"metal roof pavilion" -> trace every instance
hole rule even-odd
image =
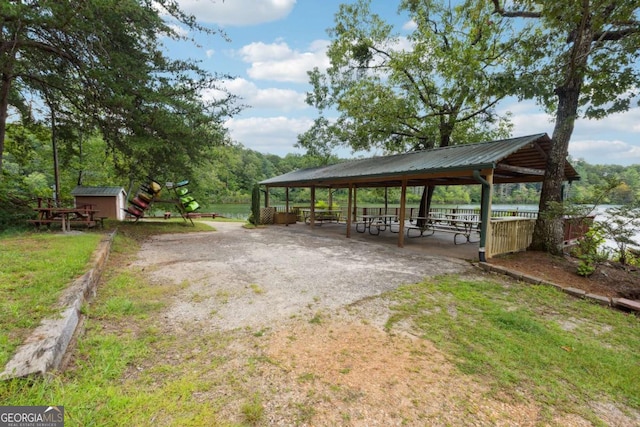
[[[493,184],[505,183],[542,182],[553,142],[546,133],[474,144],[466,144],[389,156],[353,160],[327,166],[299,170],[259,182],[267,189],[265,202],[268,207],[269,187],[285,187],[287,191],[287,212],[289,207],[288,195],[290,187],[307,187],[311,189],[310,226],[315,224],[315,188],[349,188],[346,235],[350,238],[356,200],[355,193],[358,187],[402,187],[399,214],[398,246],[403,247],[406,210],[406,189],[410,186],[465,185],[482,185],[480,224],[479,259],[485,262],[487,249],[491,247],[491,212]],[[565,162],[563,180],[572,181],[581,178],[569,162]]]
[[[493,170],[493,183],[536,182],[543,180],[548,154],[551,149],[551,138],[545,133],[474,144],[466,144],[402,154],[347,161],[327,166],[298,170],[263,181],[259,184],[269,187],[321,187],[344,188],[351,184],[360,187],[400,187],[403,181],[409,186],[432,185],[466,185],[479,183],[474,177],[474,171]],[[565,179],[571,181],[579,179],[579,175],[567,161],[565,171]]]

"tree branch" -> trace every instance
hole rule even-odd
[[[527,18],[539,18],[543,15],[539,12],[515,11],[506,11],[500,4],[500,0],[492,0],[494,7],[494,14],[498,14],[504,17],[508,17],[510,18],[514,17]]]
[[[632,35],[640,33],[640,23],[636,23],[637,26],[634,28],[626,28],[614,31],[605,31],[594,34],[593,41],[618,41]]]

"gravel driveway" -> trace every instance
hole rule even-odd
[[[210,223],[218,231],[207,233],[193,233],[156,236],[143,245],[136,264],[144,268],[153,283],[184,283],[184,293],[174,301],[166,314],[170,322],[178,326],[183,322],[198,323],[202,329],[229,330],[246,327],[256,330],[267,325],[272,326],[292,317],[339,309],[390,290],[403,284],[420,282],[425,276],[464,272],[471,268],[466,261],[433,256],[378,243],[313,232],[305,225],[286,227],[268,227],[250,230],[243,228],[241,223]]]

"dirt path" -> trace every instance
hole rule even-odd
[[[339,238],[312,236],[278,227],[249,230],[243,229],[240,223],[214,223],[218,232],[183,235],[162,235],[155,237],[143,246],[137,265],[146,267],[152,280],[190,283],[184,296],[199,296],[176,301],[167,318],[176,324],[198,322],[203,329],[230,330],[243,327],[255,329],[280,323],[297,316],[313,316],[316,312],[339,309],[395,288],[401,284],[419,282],[426,276],[465,272],[471,268],[466,261],[432,257],[365,242]]]
[[[388,334],[382,328],[389,314],[387,302],[379,295],[402,284],[419,282],[426,276],[452,273],[475,274],[467,261],[435,257],[372,243],[341,238],[312,236],[297,229],[272,228],[245,230],[237,223],[215,223],[218,232],[158,236],[143,245],[135,265],[144,269],[152,283],[183,283],[183,289],[160,319],[164,329],[178,340],[196,341],[202,334],[223,334],[232,344],[212,355],[212,359],[226,361],[202,375],[207,382],[216,386],[201,396],[203,403],[224,400],[218,410],[222,419],[231,423],[242,423],[242,405],[247,395],[260,394],[264,414],[260,425],[366,426],[423,425],[539,425],[541,408],[525,396],[503,396],[474,377],[463,375],[428,341],[398,330]],[[556,425],[587,426],[592,424],[581,418],[570,415],[554,419]],[[185,356],[177,353],[158,356],[176,360]],[[215,351],[200,347],[190,352]],[[611,425],[625,425],[612,418]]]

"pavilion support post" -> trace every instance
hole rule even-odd
[[[286,187],[285,192],[285,226],[287,226],[288,228],[289,222],[289,187]]]
[[[269,207],[269,189],[268,185],[265,189],[265,206],[263,207]]]
[[[486,262],[486,252],[490,253],[491,241],[491,225],[490,221],[491,217],[492,195],[493,183],[493,171],[489,170],[486,174],[486,178],[482,178],[480,171],[474,170],[473,174],[475,179],[482,184],[482,193],[481,198],[482,202],[481,211],[481,229],[479,247],[479,261]]]
[[[332,189],[330,186],[328,189],[328,209],[330,209],[331,211],[333,204],[333,194]]]
[[[351,236],[352,214],[351,214],[353,203],[353,184],[349,182],[348,193],[348,202],[346,224],[346,237],[348,238],[352,237]]]
[[[403,178],[402,182],[401,193],[400,206],[399,221],[398,244],[399,247],[404,247],[404,227],[406,215],[406,206],[407,184],[407,180]]]
[[[353,187],[353,211],[350,211],[348,214],[352,217],[352,221],[357,221],[357,187],[355,184]]]
[[[384,204],[384,215],[387,215],[388,213],[388,187],[385,187]]]
[[[310,190],[311,190],[311,195],[310,216],[310,225],[312,228],[315,224],[315,196],[316,198],[315,191],[316,190],[315,186],[312,186]]]

